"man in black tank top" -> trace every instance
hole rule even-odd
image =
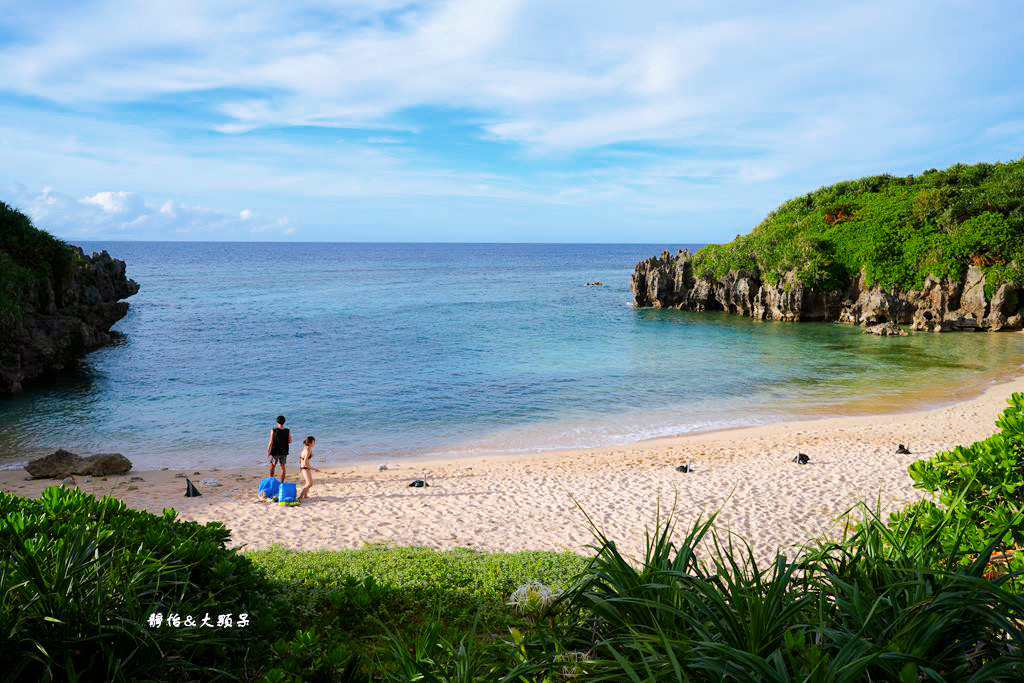
[[[284,427],[286,419],[284,416],[277,416],[277,426],[272,429],[268,445],[268,456],[270,459],[270,477],[274,477],[275,470],[275,466],[279,463],[281,467],[281,476],[280,481],[284,483],[286,475],[286,461],[291,441],[290,430]]]

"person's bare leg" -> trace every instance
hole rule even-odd
[[[280,479],[281,483],[285,483],[286,475],[286,468],[284,463],[281,463],[281,475]]]
[[[304,486],[297,499],[301,500],[308,496],[308,492],[313,484],[312,476],[308,472],[304,470],[303,473]]]

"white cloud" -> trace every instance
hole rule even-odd
[[[146,212],[146,208],[142,198],[131,192],[120,191],[116,192],[104,191],[82,199],[79,203],[97,206],[102,209],[105,214],[112,214],[126,217],[139,216]]]
[[[905,173],[1021,152],[1024,94],[1014,81],[1024,50],[1014,28],[1022,23],[1019,8],[939,0],[754,3],[497,0],[299,0],[293,3],[252,0],[149,2],[84,0],[72,4],[10,3],[0,18],[0,82],[0,184],[18,179],[32,186],[58,185],[69,195],[34,193],[25,200],[70,229],[125,235],[202,235],[221,225],[226,239],[240,239],[254,228],[269,236],[296,230],[262,216],[284,213],[301,218],[306,239],[312,223],[330,227],[318,236],[360,237],[376,206],[422,220],[424,206],[437,206],[435,226],[457,221],[480,226],[515,203],[523,206],[526,226],[564,209],[576,209],[581,239],[592,214],[630,226],[634,211],[664,215],[664,230],[702,230],[672,223],[672,216],[743,208],[751,219],[728,232],[744,231],[783,200],[829,182],[879,172]],[[476,213],[444,212],[457,201]],[[141,197],[176,197],[153,206]],[[331,127],[358,127],[358,132],[324,130]]]
[[[7,202],[27,214],[37,226],[61,238],[154,240],[171,239],[203,240],[207,239],[246,240],[254,237],[271,238],[295,234],[296,230],[287,218],[271,219],[246,209],[235,215],[195,206],[188,206],[169,200],[158,206],[147,202],[134,192],[104,191],[79,199],[46,186],[36,193],[20,183],[6,190]]]
[[[70,104],[130,102],[223,90],[215,104],[225,119],[208,124],[222,133],[243,133],[262,126],[396,126],[407,108],[438,106],[479,110],[487,130],[504,139],[542,149],[578,149],[638,140],[677,144],[728,138],[731,123],[755,132],[795,131],[823,116],[838,117],[849,127],[863,132],[857,102],[882,107],[874,118],[884,124],[896,124],[970,82],[971,70],[995,57],[984,49],[949,49],[974,37],[998,45],[990,36],[994,28],[1013,25],[1015,9],[979,11],[960,2],[869,2],[754,4],[726,11],[708,3],[666,3],[656,0],[621,3],[453,0],[428,2],[228,2],[138,3],[125,1],[81,2],[74,11],[16,7],[5,22],[30,33],[0,49],[0,72],[5,74],[4,90]]]

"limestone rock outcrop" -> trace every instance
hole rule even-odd
[[[72,365],[84,354],[109,343],[113,337],[109,329],[128,312],[128,303],[121,301],[139,291],[139,285],[126,277],[125,262],[110,257],[106,251],[86,257],[80,248],[70,247],[75,253],[75,263],[67,274],[44,278],[24,288],[20,302],[22,310],[20,318],[8,324],[0,333],[0,394],[20,391],[25,381]]]
[[[863,273],[844,290],[825,291],[804,286],[794,272],[788,272],[774,284],[763,282],[759,273],[731,271],[720,279],[695,275],[691,253],[682,249],[675,256],[667,252],[637,264],[631,282],[636,307],[671,308],[694,311],[722,310],[764,320],[803,321],[838,321],[867,327],[890,324],[894,327],[909,325],[911,329],[937,331],[1006,330],[1021,329],[1024,322],[1024,291],[1007,284],[1001,285],[989,299],[985,295],[985,273],[975,265],[968,266],[961,281],[928,277],[921,290],[903,291],[885,289],[877,285],[869,286]]]

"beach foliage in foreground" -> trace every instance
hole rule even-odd
[[[880,516],[863,507],[865,518],[855,533],[839,541],[812,543],[792,560],[782,555],[760,566],[750,548],[714,531],[713,518],[695,524],[680,542],[675,544],[672,521],[661,522],[647,540],[647,551],[639,568],[618,553],[614,542],[599,535],[601,548],[593,565],[564,599],[563,608],[569,618],[556,637],[563,652],[575,652],[574,672],[582,680],[737,680],[793,681],[820,680],[989,680],[1024,673],[1024,631],[1019,620],[1024,611],[1022,598],[1005,590],[1002,581],[986,581],[983,558],[965,567],[949,562],[939,545],[908,544],[889,530]],[[547,676],[557,673],[548,668],[541,671]]]
[[[1024,599],[1018,555],[1024,397],[1017,393],[997,424],[1002,431],[989,439],[911,466],[917,485],[940,494],[937,503],[920,503],[888,518],[861,503],[853,508],[838,538],[811,540],[791,557],[781,554],[764,564],[742,540],[716,530],[712,515],[679,534],[669,514],[648,533],[644,557],[626,558],[597,528],[592,559],[565,553],[485,553],[374,546],[345,551],[297,552],[280,548],[240,555],[225,548],[229,533],[221,524],[201,525],[127,509],[122,502],[51,488],[37,501],[0,494],[0,646],[17,655],[6,671],[19,679],[180,680],[182,675],[210,680],[309,681],[863,681],[983,681],[1024,679]],[[150,612],[195,609],[250,611],[254,626],[248,630],[157,629],[145,623]],[[999,553],[1014,559],[993,565]]]
[[[122,501],[110,497],[98,498],[77,490],[52,487],[45,489],[39,499],[27,499],[0,492],[0,650],[9,656],[0,675],[3,680],[103,680],[108,681],[185,680],[243,659],[258,631],[272,598],[265,596],[269,584],[248,559],[225,546],[230,533],[220,522],[205,525],[177,520],[173,509],[160,516],[128,508]],[[153,613],[191,615],[198,621],[209,615],[247,613],[254,626],[251,630],[202,628],[153,628],[148,619]]]
[[[938,500],[923,500],[891,515],[890,525],[896,532],[925,544],[934,534],[946,553],[967,564],[993,542],[1000,561],[1012,575],[1024,573],[1024,553],[1016,550],[1024,547],[1024,393],[1015,393],[1009,399],[1009,406],[995,422],[1001,430],[985,440],[936,454],[932,459],[914,462],[908,469],[916,487],[932,493]],[[1013,586],[1024,594],[1024,586],[1016,579]]]
[[[905,290],[921,289],[927,275],[959,281],[970,262],[983,268],[986,274],[986,296],[990,298],[998,285],[1005,282],[1024,286],[1024,158],[1008,163],[957,165],[942,171],[931,169],[918,176],[896,177],[889,175],[872,176],[828,186],[782,204],[749,234],[724,245],[709,245],[696,254],[694,261],[696,275],[720,278],[730,271],[759,273],[762,280],[774,285],[788,271],[795,271],[805,287],[827,290],[843,289],[864,271],[869,285]]]

